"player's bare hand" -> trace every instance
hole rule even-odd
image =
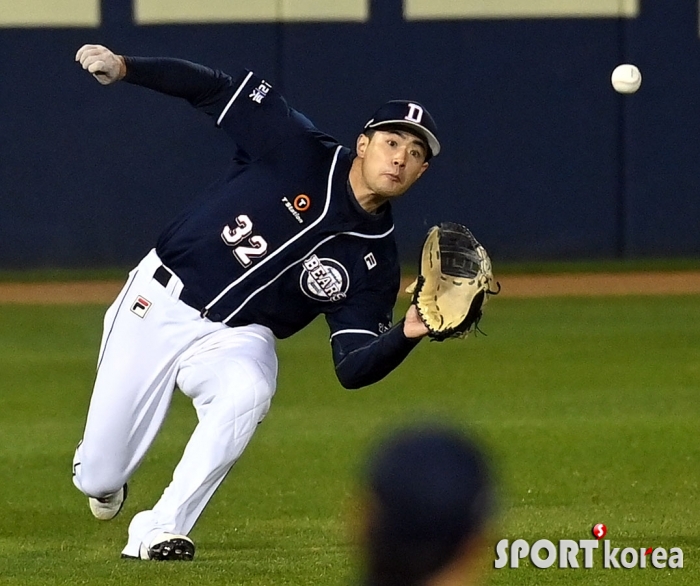
[[[403,327],[404,335],[408,338],[421,338],[425,336],[430,332],[421,319],[416,307],[413,303],[407,311],[405,318]]]
[[[91,73],[102,85],[109,85],[122,79],[126,73],[126,67],[124,59],[121,55],[117,55],[107,48],[100,45],[90,45],[88,44],[81,47],[76,53],[75,60],[80,63],[83,69]]]

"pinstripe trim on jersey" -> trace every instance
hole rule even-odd
[[[324,244],[340,235],[348,235],[368,239],[380,239],[386,237],[394,231],[394,225],[390,229],[383,233],[378,235],[363,234],[358,232],[342,232],[328,236],[316,245],[301,258],[286,267],[272,279],[253,292],[229,315],[222,321],[225,323],[234,317],[253,297],[276,281],[286,272],[302,262],[306,258]]]
[[[341,330],[333,333],[330,337],[331,340],[336,336],[340,334],[367,334],[371,335],[375,337],[379,337],[379,334],[368,330],[356,329],[347,329]]]
[[[339,145],[336,149],[328,175],[327,194],[323,211],[319,217],[307,227],[285,243],[259,263],[246,272],[225,288],[211,301],[205,307],[205,311],[208,311],[230,291],[230,290],[263,266],[286,248],[313,228],[323,220],[327,214],[330,204],[332,185],[332,180],[339,154],[343,145]]]
[[[246,77],[227,104],[220,115],[216,123],[216,126],[219,127],[223,119],[232,105],[239,95],[249,80],[253,76],[253,72],[251,70]]]

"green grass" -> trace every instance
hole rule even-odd
[[[3,471],[0,498],[0,584],[199,585],[219,584],[274,585],[350,584],[356,573],[355,553],[348,530],[361,460],[374,438],[398,424],[428,417],[444,419],[477,433],[493,457],[501,481],[502,503],[500,521],[494,539],[587,539],[594,523],[605,522],[614,547],[682,547],[686,566],[677,570],[636,569],[603,570],[599,555],[594,570],[535,569],[528,564],[491,573],[489,585],[585,584],[700,584],[700,444],[700,296],[676,297],[492,300],[481,325],[488,335],[440,344],[423,342],[397,371],[373,387],[358,391],[343,391],[333,376],[325,324],[319,320],[300,334],[279,344],[281,369],[278,392],[271,411],[242,458],[214,498],[192,534],[199,550],[194,564],[141,563],[118,559],[131,515],[153,503],[165,485],[194,424],[194,413],[185,398],[178,396],[161,435],[131,483],[131,495],[123,513],[109,524],[95,521],[70,481],[71,455],[81,434],[92,382],[104,308],[0,306],[0,467]]]
[[[95,268],[97,269],[83,268],[76,269],[68,268],[18,269],[14,270],[8,269],[0,269],[0,283],[26,283],[49,282],[98,281],[108,281],[113,280],[124,281],[132,267],[116,267],[112,268]]]
[[[504,261],[494,258],[495,272],[499,275],[522,274],[544,274],[594,272],[676,271],[700,271],[700,258],[659,258],[583,260],[579,261]],[[72,268],[50,267],[35,269],[0,269],[0,283],[33,282],[67,282],[83,280],[112,280],[123,281],[132,266],[106,268]],[[417,274],[417,264],[407,262],[402,268],[402,275]]]

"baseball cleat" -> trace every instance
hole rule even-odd
[[[98,498],[94,497],[89,497],[88,501],[91,512],[97,519],[105,521],[113,519],[121,510],[127,497],[128,491],[127,483],[116,492],[105,497]]]
[[[169,533],[162,533],[152,541],[148,549],[142,544],[139,558],[158,561],[192,561],[195,553],[195,546],[192,540],[186,536]]]

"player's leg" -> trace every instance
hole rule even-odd
[[[159,262],[155,255],[148,255],[132,273],[121,294],[106,314],[97,373],[83,437],[74,457],[74,484],[87,496],[105,501],[104,516],[99,517],[91,502],[91,507],[98,518],[110,518],[110,498],[124,498],[119,492],[138,466],[161,426],[169,406],[177,375],[178,357],[193,335],[191,327],[187,327],[187,319],[201,323],[197,312],[170,297],[160,284],[152,279]],[[119,511],[117,501],[112,508],[112,516]]]
[[[174,473],[172,482],[153,509],[136,514],[129,528],[129,541],[122,554],[127,557],[148,557],[148,546],[163,539],[163,534],[184,538],[192,528],[210,499],[233,465],[243,452],[269,408],[276,384],[277,362],[274,337],[268,329],[257,325],[237,328],[228,328],[209,337],[183,361],[177,383],[182,391],[193,399],[199,422]],[[172,557],[168,559],[192,559],[193,545],[189,557]],[[158,551],[150,557],[161,557]]]
[[[95,490],[91,493],[93,487],[88,486],[88,491],[82,488],[84,473],[84,469],[81,463],[82,458],[81,454],[83,441],[81,438],[73,458],[73,482],[79,489],[89,496],[90,508],[96,518],[107,521],[117,515],[127,497],[127,490],[126,483],[114,491]],[[98,357],[98,366],[97,373],[99,377],[99,366],[102,360],[106,343],[109,338],[113,326],[119,314],[119,310],[132,290],[138,271],[137,267],[129,273],[127,281],[116,299],[108,309],[103,320],[103,330]],[[92,403],[95,407],[88,410],[88,418],[99,420],[99,402],[93,393]],[[105,365],[105,370],[109,370],[110,356]],[[89,485],[89,480],[83,483]]]

